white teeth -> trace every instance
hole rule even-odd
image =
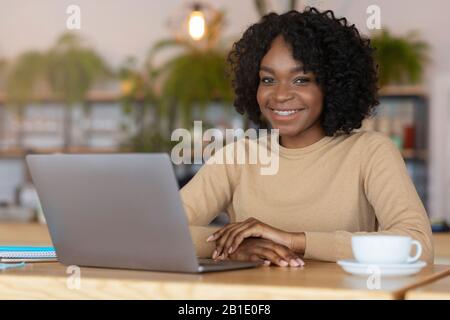
[[[287,116],[298,112],[300,110],[290,110],[282,111],[271,109],[275,114],[283,116]]]

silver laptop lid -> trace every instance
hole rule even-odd
[[[72,265],[186,272],[197,272],[199,267],[179,193],[171,162],[168,154],[153,154],[76,155],[28,155],[26,159],[43,208],[52,240],[60,262],[67,265]]]

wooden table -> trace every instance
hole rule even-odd
[[[450,265],[450,232],[444,232],[442,233],[434,233],[433,236],[435,255],[435,263],[440,264],[446,264]]]
[[[410,277],[381,278],[381,289],[370,291],[367,287],[367,278],[350,275],[344,272],[337,264],[311,261],[307,261],[306,267],[300,269],[272,267],[261,267],[253,269],[202,274],[198,275],[94,268],[82,267],[80,289],[69,289],[73,279],[72,275],[66,273],[67,267],[57,263],[40,263],[30,264],[20,269],[7,269],[0,274],[0,299],[176,299],[402,299],[407,291],[444,277],[450,273],[450,266],[435,265],[427,267],[418,274]],[[0,244],[23,244],[46,245],[51,243],[45,226],[38,225],[0,224]]]
[[[422,299],[443,299],[450,300],[450,275],[448,276],[437,280],[433,282],[409,291],[406,294],[405,298],[413,300]],[[443,233],[437,233],[433,234],[435,251],[435,263],[441,263],[450,264],[450,232]]]
[[[407,292],[405,298],[409,300],[450,300],[450,274],[448,276],[412,290]]]

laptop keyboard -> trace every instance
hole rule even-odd
[[[211,259],[198,259],[199,264],[202,265],[221,265],[232,264],[236,264],[236,261],[224,260],[216,260],[218,261]]]

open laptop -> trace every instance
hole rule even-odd
[[[31,175],[39,196],[53,244],[60,262],[66,265],[71,265],[194,273],[246,268],[260,265],[254,262],[216,261],[209,259],[197,259],[170,158],[164,153],[148,154],[80,155],[57,154],[53,155],[28,155],[26,159]]]

